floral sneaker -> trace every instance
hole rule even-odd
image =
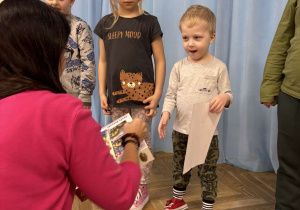
[[[183,201],[185,200],[176,199],[178,198],[173,198],[169,200],[166,203],[166,205],[164,209],[167,210],[184,210],[188,208],[188,205]]]
[[[134,202],[130,209],[131,210],[142,210],[143,208],[149,200],[149,196],[147,190],[147,185],[145,184],[140,184],[138,192]]]

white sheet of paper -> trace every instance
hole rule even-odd
[[[194,167],[204,163],[214,133],[216,129],[218,123],[221,116],[221,113],[218,114],[209,112],[209,102],[205,102],[199,103],[193,105],[192,117],[187,147],[184,165],[183,175],[184,174]]]

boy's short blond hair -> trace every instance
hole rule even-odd
[[[187,22],[189,28],[190,27],[191,27],[198,23],[202,21],[204,21],[206,22],[206,26],[211,34],[213,34],[215,33],[216,25],[216,18],[213,12],[208,8],[204,6],[198,5],[194,5],[190,7],[189,7],[183,15],[181,19],[180,20],[179,27],[181,31],[181,26],[182,22]]]

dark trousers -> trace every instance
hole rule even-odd
[[[280,92],[278,99],[278,142],[277,146],[278,150],[279,168],[277,173],[276,194],[276,210],[300,210],[300,100],[290,96],[282,92]]]
[[[202,196],[204,201],[208,202],[209,201],[214,201],[217,195],[217,173],[216,175],[217,162],[219,158],[218,138],[215,134],[212,139],[205,162],[204,164],[198,166],[198,177],[200,178],[201,182]],[[183,173],[183,169],[188,139],[188,135],[178,132],[173,130],[172,136],[173,146],[173,185],[174,189],[178,190],[185,191],[189,183],[191,175],[191,170],[184,174]]]

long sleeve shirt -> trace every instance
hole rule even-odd
[[[101,126],[93,120],[90,110],[84,109],[81,101],[67,94],[55,94],[48,91],[26,91],[0,100],[0,191],[4,193],[0,197],[1,209],[5,210],[22,209],[36,209],[71,210],[76,185],[93,201],[104,209],[114,209],[128,210],[132,204],[138,190],[141,173],[138,164],[131,162],[125,162],[119,165],[114,160],[100,133]]]
[[[217,95],[221,93],[227,93],[230,99],[230,103],[232,103],[233,97],[226,65],[223,62],[216,58],[209,62],[204,64],[200,64],[190,63],[186,57],[174,65],[170,75],[169,86],[165,98],[162,112],[166,111],[172,114],[175,108],[177,110],[175,119],[173,129],[184,134],[189,134],[190,124],[192,115],[193,105],[202,102],[209,102]],[[217,135],[217,131],[215,131],[215,135]]]
[[[92,31],[87,23],[78,17],[72,15],[72,16],[68,18],[70,25],[71,30],[66,48],[65,59],[66,63],[65,68],[60,78],[60,80],[66,92],[78,98],[82,101],[85,106],[91,106],[91,96],[95,87],[95,64],[94,47]]]
[[[260,91],[260,102],[274,102],[273,105],[277,104],[276,98],[279,94],[280,90],[293,97],[300,99],[300,13],[299,9],[296,8],[300,6],[300,0],[289,0],[287,4],[279,24],[270,49],[265,66],[263,78]]]

